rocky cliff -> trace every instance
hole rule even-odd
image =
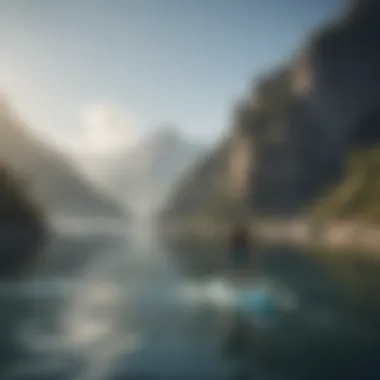
[[[291,63],[274,71],[260,82],[237,108],[234,122],[224,155],[224,163],[214,154],[202,166],[219,166],[223,174],[218,186],[206,186],[199,177],[191,180],[195,185],[189,186],[190,180],[184,179],[181,194],[174,192],[171,210],[178,208],[179,199],[191,198],[195,188],[202,193],[203,199],[215,199],[216,193],[223,194],[223,205],[240,202],[245,210],[257,214],[286,215],[308,211],[310,205],[321,197],[325,190],[344,181],[346,174],[345,160],[352,149],[375,140],[379,141],[380,79],[380,2],[372,0],[354,1],[339,20],[335,20],[312,35],[302,50]],[[192,204],[189,213],[204,206]],[[162,214],[169,218],[173,212],[168,209]]]
[[[178,180],[172,191],[167,198],[167,202],[161,210],[160,217],[165,218],[180,218],[189,214],[201,212],[205,209],[210,200],[210,197],[218,198],[222,193],[225,178],[224,174],[231,142],[227,138],[223,143],[213,149],[195,164],[187,170],[183,177]]]

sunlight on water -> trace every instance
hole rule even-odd
[[[84,286],[77,286],[76,295],[72,301],[72,304],[68,306],[68,313],[63,315],[63,319],[62,323],[72,340],[78,344],[95,342],[112,333],[111,327],[115,325],[117,305],[121,303],[121,299],[120,294],[115,285],[108,283],[93,283],[89,282]]]
[[[29,363],[23,363],[8,370],[12,371],[37,372],[36,368],[45,373],[65,371],[61,368],[74,368],[70,376],[61,378],[84,380],[106,379],[115,372],[138,375],[147,375],[153,379],[158,376],[175,377],[189,376],[195,378],[201,376],[223,378],[226,374],[226,359],[221,357],[220,347],[223,339],[223,320],[225,315],[238,307],[236,286],[222,277],[205,281],[183,279],[176,269],[161,250],[151,243],[143,246],[113,246],[92,260],[82,273],[75,278],[44,281],[35,281],[31,284],[19,285],[18,292],[31,299],[36,299],[35,314],[34,318],[26,318],[19,330],[19,339],[34,357],[34,367]],[[71,364],[73,354],[77,364]],[[48,359],[50,366],[43,365]]]
[[[182,301],[187,301],[194,304],[200,304],[204,303],[221,307],[226,306],[232,306],[234,294],[233,289],[228,283],[222,280],[215,279],[211,281],[202,283],[196,282],[185,283],[182,285],[179,297]]]
[[[20,329],[19,334],[26,347],[43,361],[52,356],[62,361],[54,367],[57,372],[60,365],[64,367],[65,358],[75,353],[76,357],[85,366],[78,379],[105,379],[115,368],[115,363],[121,360],[123,371],[143,374],[149,372],[154,379],[154,372],[177,374],[183,371],[205,371],[200,367],[195,367],[196,362],[208,357],[204,364],[216,369],[218,365],[215,349],[210,347],[213,339],[206,327],[202,339],[196,342],[191,325],[195,323],[189,307],[182,302],[187,286],[183,284],[177,272],[158,251],[153,260],[146,260],[150,253],[141,254],[138,249],[130,250],[126,249],[125,253],[112,250],[93,262],[78,279],[48,283],[35,281],[31,287],[24,286],[24,296],[37,297],[40,305],[53,300],[59,300],[54,309],[45,310],[54,322],[53,331],[47,331],[40,315],[31,320],[27,319]],[[26,372],[31,369],[31,365],[25,363],[17,369]],[[51,372],[53,365],[48,368],[35,364],[43,372]],[[203,342],[209,339],[209,346]]]

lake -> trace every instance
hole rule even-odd
[[[246,272],[254,277],[259,275],[274,279],[297,295],[297,308],[281,316],[269,329],[251,325],[240,316],[231,320],[223,308],[198,302],[207,292],[212,281],[224,279],[229,270],[223,246],[203,245],[193,242],[178,244],[164,244],[147,232],[139,235],[139,239],[128,239],[126,234],[87,230],[71,235],[66,233],[52,237],[46,255],[30,278],[0,287],[3,329],[0,379],[112,380],[123,379],[277,379],[380,379],[380,373],[380,263],[359,254],[353,255],[278,247],[257,247],[253,252],[256,264]]]

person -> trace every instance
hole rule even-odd
[[[229,249],[230,261],[234,269],[240,270],[247,269],[250,263],[250,251],[249,236],[249,232],[243,223],[237,223],[232,230],[229,239]]]

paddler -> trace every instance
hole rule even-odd
[[[250,263],[250,254],[249,232],[247,228],[243,222],[238,222],[232,229],[229,239],[229,258],[233,268],[239,271],[247,269]]]

